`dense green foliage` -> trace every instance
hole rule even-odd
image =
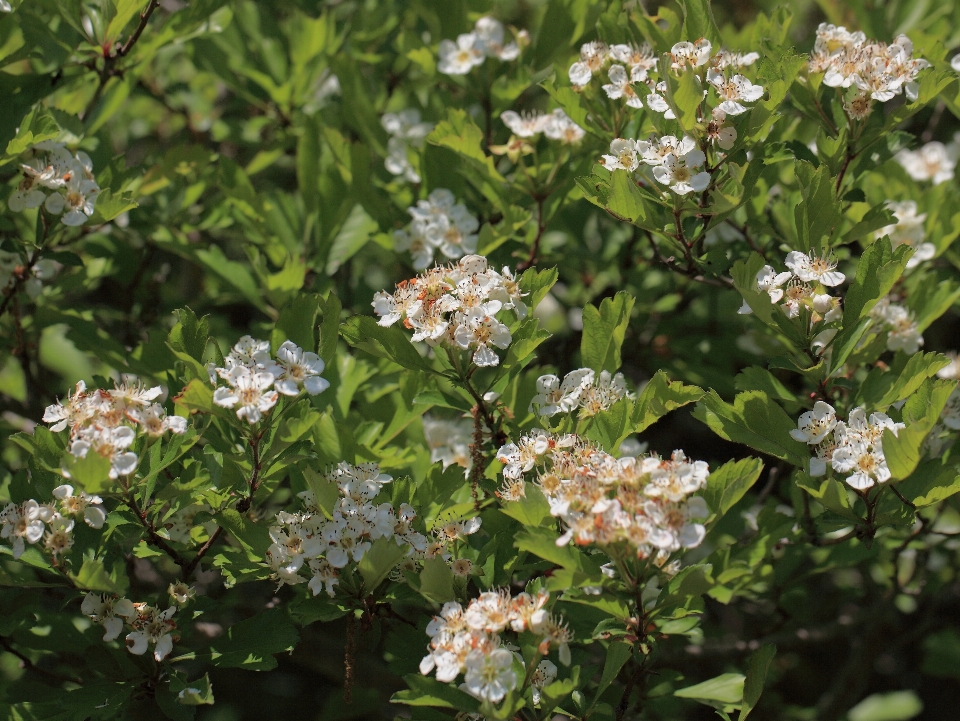
[[[0,716],[12,719],[499,719],[888,721],[949,718],[960,701],[960,450],[960,245],[960,132],[960,3],[921,0],[748,2],[585,0],[0,0],[0,516]]]

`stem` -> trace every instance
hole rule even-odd
[[[41,668],[37,666],[24,654],[16,649],[11,643],[11,639],[5,636],[0,636],[0,647],[18,658],[24,668],[52,680],[63,682],[67,681],[78,684],[83,684],[83,680],[76,677],[64,677]]]
[[[470,479],[471,487],[471,493],[473,498],[475,511],[479,513],[481,509],[481,504],[478,490],[480,477],[482,476],[485,463],[485,458],[482,450],[483,442],[483,430],[480,410],[478,406],[473,406],[472,413],[474,421],[473,441],[470,447],[471,461]]]
[[[103,66],[98,73],[99,78],[98,85],[92,97],[83,111],[82,117],[85,121],[101,97],[106,85],[112,77],[123,75],[123,72],[114,67],[116,62],[128,54],[139,39],[145,29],[148,22],[153,13],[160,5],[160,0],[150,0],[147,6],[141,13],[138,25],[131,36],[127,40],[115,53],[111,53],[104,47]],[[91,69],[95,61],[91,60]]]
[[[146,531],[149,538],[149,542],[164,552],[179,566],[183,569],[187,563],[176,549],[175,549],[162,537],[157,532],[152,522],[147,520],[147,516],[146,511],[141,511],[132,495],[124,500],[127,506],[131,509]]]
[[[237,511],[244,513],[251,507],[254,495],[258,489],[260,484],[260,475],[262,471],[262,460],[260,456],[260,444],[264,430],[261,430],[251,438],[252,452],[252,470],[251,477],[248,484],[248,495],[240,500],[237,505]]]
[[[347,633],[344,663],[345,670],[344,687],[344,700],[347,705],[352,703],[353,669],[355,658],[356,635],[355,616],[351,611],[347,617]]]
[[[526,260],[518,264],[516,268],[518,272],[524,271],[537,263],[541,240],[546,226],[543,216],[543,206],[545,197],[537,197],[537,232],[532,247]]]

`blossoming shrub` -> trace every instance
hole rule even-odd
[[[960,396],[957,160],[960,155],[960,6],[916,0],[769,3],[391,0],[276,4],[239,0],[0,0],[0,47],[5,105],[0,122],[0,707],[6,719],[596,719],[810,719],[862,721],[951,718],[960,700],[957,606]]]

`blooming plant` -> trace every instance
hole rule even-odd
[[[161,0],[0,0],[0,51],[6,103],[0,134],[0,713],[10,719],[399,719],[475,721],[750,719],[853,721],[950,718],[960,700],[956,603],[960,522],[960,187],[960,5],[916,0],[763,3],[534,0],[528,2]]]

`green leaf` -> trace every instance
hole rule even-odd
[[[364,209],[362,205],[358,203],[354,207],[334,238],[327,261],[325,270],[328,275],[332,276],[340,269],[341,265],[355,255],[379,230],[378,224]]]
[[[126,576],[121,576],[122,582],[107,571],[102,561],[97,559],[85,559],[78,574],[69,574],[79,589],[83,590],[104,592],[122,595],[126,590]]]
[[[689,698],[713,706],[719,704],[723,706],[741,704],[744,692],[745,676],[738,673],[726,673],[714,678],[695,685],[676,690],[673,695],[683,698]]]
[[[94,208],[94,213],[88,222],[89,225],[100,225],[113,220],[122,214],[139,206],[131,193],[125,192],[115,196],[110,188],[105,188],[97,197]]]
[[[640,393],[635,403],[631,419],[633,433],[640,433],[668,413],[678,408],[700,400],[704,395],[704,391],[699,387],[686,385],[679,381],[671,382],[664,371],[657,371]]]
[[[341,334],[350,345],[376,356],[388,359],[408,369],[424,371],[435,374],[439,373],[418,352],[407,335],[397,326],[382,327],[373,318],[366,316],[354,316],[346,320],[341,327]]]
[[[320,306],[321,298],[318,294],[300,294],[295,296],[288,306],[282,309],[274,331],[275,336],[273,345],[275,350],[285,340],[291,341],[306,351],[313,352],[317,347],[316,333],[317,329],[316,317]]]
[[[521,276],[518,283],[528,305],[535,308],[541,302],[557,281],[558,273],[557,268],[550,268],[539,271],[535,268],[528,268]]]
[[[787,461],[802,468],[809,456],[807,446],[793,439],[789,432],[796,428],[796,423],[776,404],[760,391],[748,391],[737,394],[732,405],[724,402],[715,391],[711,390],[697,405],[693,415],[724,439],[744,444],[756,450]]]
[[[419,706],[456,709],[470,713],[475,713],[479,708],[479,701],[454,686],[437,681],[433,678],[427,677],[417,674],[411,674],[404,677],[405,682],[409,688],[395,693],[391,698],[391,703],[397,703],[412,706]]]
[[[211,662],[216,666],[223,668],[237,668],[256,671],[272,670],[278,666],[274,654],[292,650],[299,641],[299,636],[294,626],[283,610],[272,609],[229,626],[223,636],[215,640],[211,646]]]
[[[111,41],[118,39],[120,33],[131,19],[141,10],[145,8],[143,0],[115,0],[114,6],[116,14],[110,20],[103,39]]]
[[[764,645],[751,656],[744,686],[743,699],[738,721],[745,721],[761,697],[769,667],[776,653],[776,647],[772,645]]]
[[[170,689],[176,696],[179,703],[187,706],[214,705],[213,688],[207,673],[201,678],[194,681],[187,682],[176,675],[172,675],[170,679]]]
[[[682,6],[684,14],[683,27],[683,37],[692,43],[701,38],[708,39],[716,50],[721,46],[721,38],[711,7],[710,0],[682,0]]]
[[[195,252],[196,256],[201,263],[231,286],[255,307],[260,308],[264,305],[257,282],[251,272],[245,264],[228,259],[221,248],[211,244],[207,250],[202,249]]]
[[[795,403],[799,403],[798,397],[767,369],[756,366],[751,366],[742,370],[736,377],[734,381],[735,388],[742,391],[751,390],[763,391],[768,397],[778,400]]]
[[[420,574],[420,593],[429,599],[438,603],[444,603],[455,599],[453,587],[453,573],[450,567],[444,559],[438,555],[424,561],[423,568]]]
[[[920,715],[923,710],[923,704],[914,691],[908,690],[884,693],[872,694],[859,703],[850,710],[847,717],[851,721],[906,721]]]
[[[738,461],[730,461],[708,475],[706,487],[702,495],[712,513],[712,518],[717,519],[721,518],[738,502],[757,480],[763,468],[763,463],[760,459],[752,458],[748,458]]]
[[[558,534],[553,529],[525,527],[515,538],[514,546],[522,551],[526,551],[562,567],[576,572],[574,576],[580,580],[588,578],[594,578],[601,579],[600,564],[592,557],[586,555],[578,549],[571,545],[557,546]]]
[[[849,501],[846,484],[834,479],[826,479],[814,478],[801,471],[794,473],[794,479],[798,486],[818,501],[826,508],[841,516],[854,521],[859,520],[859,516],[855,512]]]
[[[841,208],[839,200],[836,196],[835,182],[825,164],[817,168],[805,161],[799,161],[794,165],[801,190],[801,200],[794,209],[794,216],[799,246],[799,250],[806,252],[810,250],[819,251],[827,246],[822,240],[831,236],[841,219]]]
[[[955,494],[960,492],[960,473],[954,465],[944,465],[937,459],[920,463],[913,472],[908,479],[898,484],[897,488],[900,493],[918,508],[935,504]]]
[[[888,429],[884,431],[882,446],[892,478],[900,481],[910,476],[918,465],[924,441],[939,419],[948,399],[956,386],[956,381],[926,379],[908,399],[902,410],[902,419],[906,426],[895,435]]]
[[[372,593],[402,559],[405,555],[406,547],[397,544],[393,538],[378,538],[364,554],[358,564],[358,569],[364,580],[367,593]]]
[[[296,162],[297,185],[303,201],[306,213],[310,214],[318,212],[320,203],[319,180],[320,175],[321,131],[315,119],[308,117],[304,121],[297,143]]]
[[[615,171],[611,173],[609,191],[600,198],[609,212],[621,220],[632,223],[646,219],[647,214],[645,210],[643,197],[629,173]]]
[[[502,189],[507,183],[496,169],[492,157],[487,155],[482,149],[483,133],[465,110],[450,108],[447,112],[447,118],[436,125],[433,131],[426,138],[427,142],[443,147],[449,148],[461,156],[475,172],[466,176],[489,200],[499,207],[502,203]]]
[[[213,404],[213,390],[208,379],[193,378],[173,400],[174,404],[185,410],[184,416],[195,412],[222,414],[223,409]]]
[[[598,310],[595,306],[587,304],[583,309],[583,333],[581,343],[582,364],[598,373],[604,370],[615,372],[621,366],[621,349],[635,299],[628,292],[620,291],[612,298],[607,298],[602,301]]]
[[[268,549],[272,542],[267,526],[258,524],[234,509],[228,508],[213,516],[219,524],[233,535],[240,544],[249,560],[254,561],[262,561],[265,557]]]
[[[539,488],[527,483],[524,497],[517,501],[502,502],[501,512],[506,515],[518,521],[525,527],[536,527],[549,524],[551,517],[549,504]]]
[[[620,671],[630,658],[633,650],[629,644],[616,641],[611,641],[607,647],[605,657],[604,665],[600,680],[595,695],[595,701],[600,698],[604,691],[614,682]]]
[[[53,116],[45,106],[37,105],[24,118],[20,124],[15,137],[7,143],[5,154],[9,157],[3,161],[8,163],[11,158],[20,154],[26,150],[43,141],[54,139],[60,134],[60,128]]]
[[[91,449],[83,458],[78,458],[68,453],[64,458],[64,468],[69,472],[71,481],[78,487],[91,494],[96,494],[105,490],[113,485],[114,481],[110,479],[109,475],[111,468],[111,461]]]
[[[192,372],[190,377],[207,380],[208,376],[203,360],[205,350],[209,335],[209,315],[199,319],[188,306],[174,311],[177,321],[168,335],[167,345],[178,359],[182,360],[188,365]]]
[[[304,466],[302,470],[309,488],[314,493],[314,498],[318,506],[328,518],[332,518],[333,511],[340,498],[340,493],[337,483],[330,481],[325,477],[320,474],[310,466]]]
[[[856,276],[845,294],[843,324],[844,328],[851,327],[870,312],[880,298],[887,294],[902,274],[913,251],[907,243],[893,249],[888,238],[884,237],[867,246],[860,258],[858,263]]]

